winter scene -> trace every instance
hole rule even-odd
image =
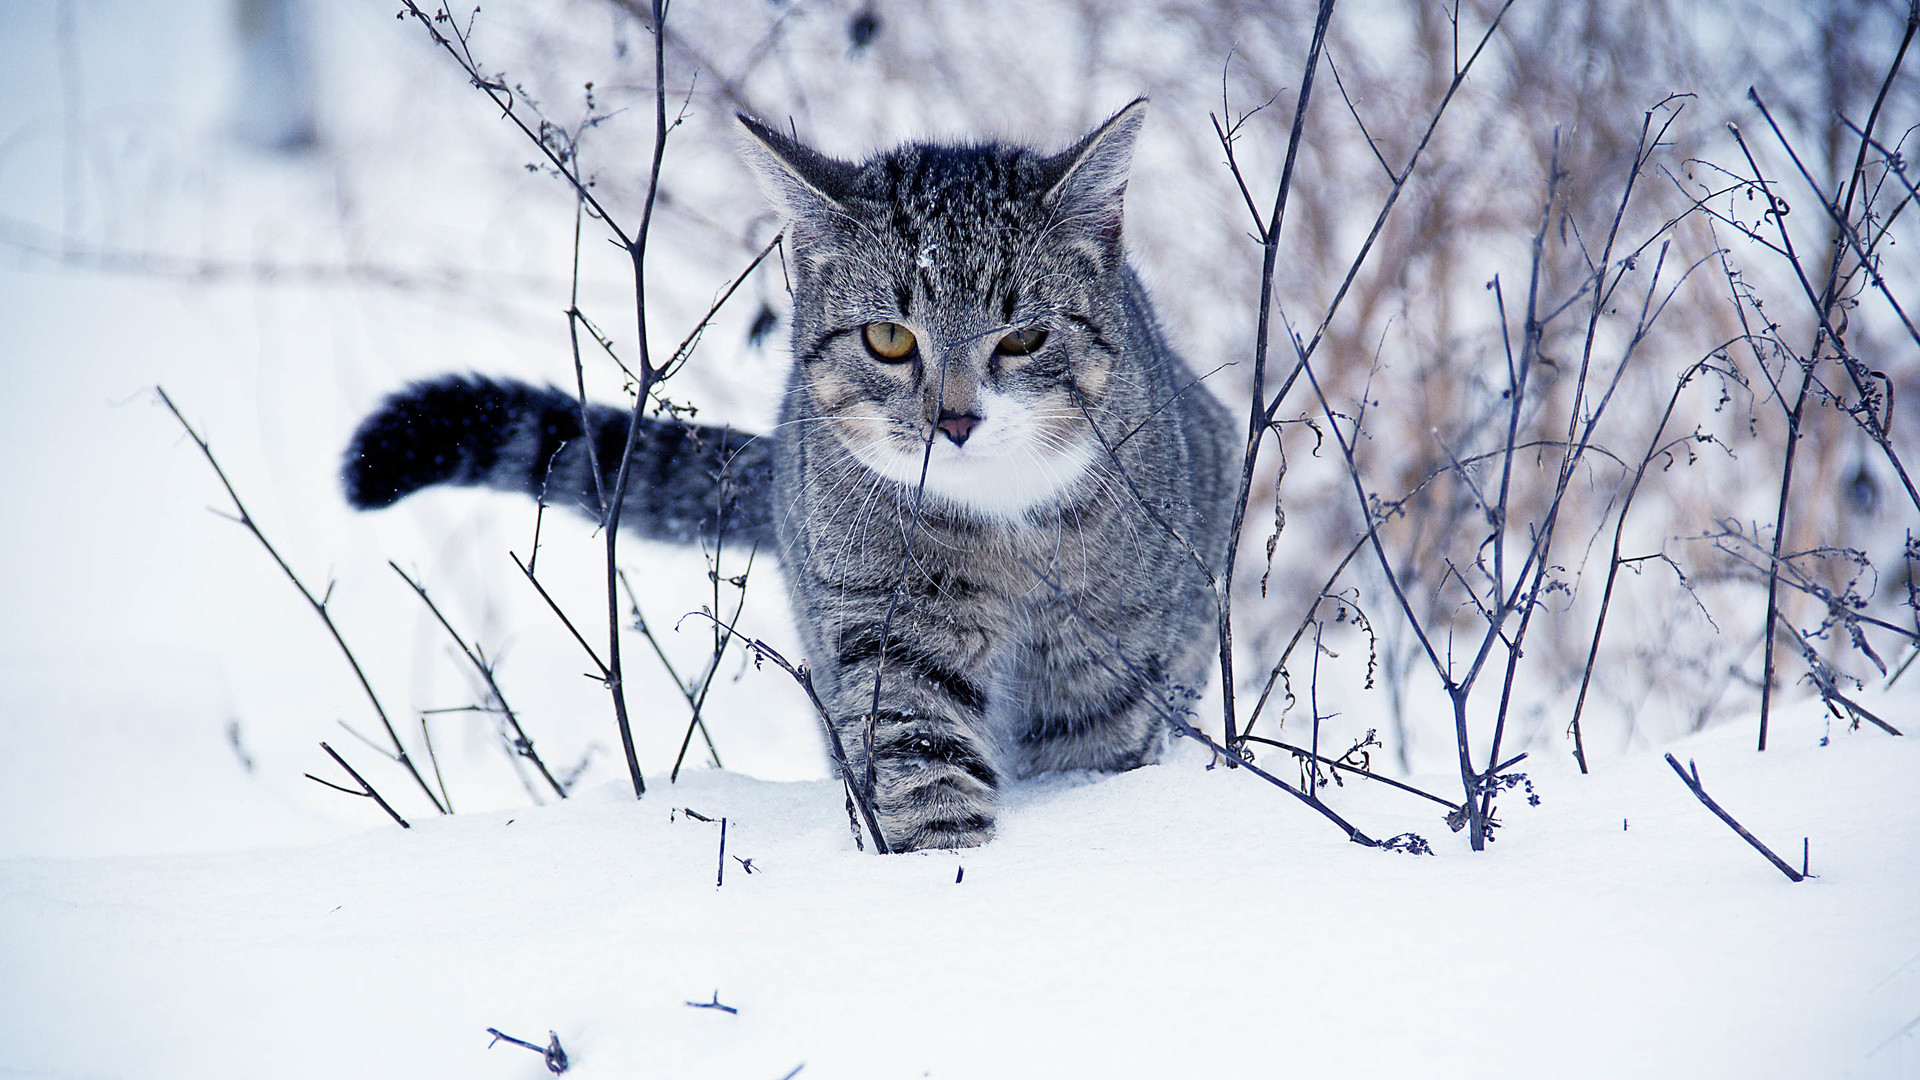
[[[0,567],[0,1076],[48,1080],[182,1078],[1771,1077],[1920,1080],[1920,537],[1920,5],[1911,0],[513,0],[457,7],[417,0],[13,0],[0,4],[0,442],[9,463]]]

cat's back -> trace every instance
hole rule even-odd
[[[1223,559],[1229,522],[1228,505],[1237,471],[1235,428],[1232,417],[1208,385],[1206,374],[1194,369],[1168,342],[1147,287],[1129,262],[1121,301],[1129,332],[1128,349],[1130,364],[1146,389],[1123,433],[1132,433],[1127,443],[1142,441],[1139,464],[1127,462],[1131,471],[1142,471],[1155,484],[1157,496],[1188,508],[1194,533],[1207,541],[1199,547],[1211,566]]]

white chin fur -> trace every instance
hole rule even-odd
[[[1098,452],[1088,438],[1060,448],[1039,445],[1029,438],[1030,423],[1023,410],[1004,401],[985,401],[987,416],[963,446],[957,446],[944,436],[936,436],[929,461],[924,458],[924,443],[904,453],[892,445],[871,443],[850,447],[861,462],[879,474],[911,488],[919,486],[925,460],[925,495],[985,517],[1018,520],[1028,509],[1057,501],[1083,477]]]

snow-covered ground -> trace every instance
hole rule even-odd
[[[1814,880],[1790,884],[1698,805],[1658,757],[1644,755],[1591,778],[1554,775],[1487,855],[1465,853],[1419,801],[1348,787],[1337,801],[1378,828],[1419,828],[1439,842],[1436,858],[1358,848],[1244,772],[1209,771],[1196,753],[1119,777],[1042,783],[1015,792],[1000,837],[984,849],[879,858],[853,851],[837,784],[768,782],[707,770],[636,803],[616,781],[563,805],[388,824],[323,844],[172,857],[16,858],[0,864],[0,1054],[9,1075],[74,1077],[543,1076],[538,1056],[507,1045],[487,1050],[488,1026],[541,1043],[557,1031],[578,1076],[780,1077],[804,1062],[808,1076],[1911,1077],[1920,1066],[1911,1026],[1920,1009],[1920,747],[1866,736],[1818,746],[1821,726],[1803,712],[1763,757],[1736,731],[1683,744],[1715,796],[1784,852],[1809,835]],[[727,819],[725,883],[716,885],[720,826],[687,815]],[[689,1007],[716,999],[738,1013]]]
[[[531,540],[531,513],[480,493],[431,494],[388,514],[354,517],[338,501],[333,473],[344,433],[381,394],[410,377],[468,368],[556,382],[571,373],[563,322],[572,205],[548,178],[521,174],[510,134],[383,4],[343,3],[314,14],[323,58],[353,57],[354,80],[325,94],[333,166],[262,157],[227,140],[233,81],[224,3],[53,0],[0,6],[0,506],[0,1077],[539,1077],[538,1056],[488,1039],[487,1027],[541,1043],[556,1031],[581,1077],[938,1076],[1920,1077],[1920,745],[1837,726],[1806,702],[1784,711],[1762,756],[1744,720],[1664,748],[1697,761],[1709,792],[1790,860],[1807,836],[1814,880],[1790,884],[1697,803],[1655,752],[1597,750],[1595,775],[1579,777],[1558,751],[1529,762],[1540,806],[1507,798],[1498,843],[1474,855],[1428,803],[1363,781],[1327,789],[1327,800],[1373,835],[1420,832],[1435,857],[1366,851],[1248,772],[1216,769],[1192,746],[1124,777],[1059,779],[1015,789],[991,846],[880,859],[856,850],[802,701],[781,675],[729,659],[708,709],[726,771],[697,756],[676,785],[664,776],[685,725],[668,683],[630,647],[648,798],[630,799],[602,694],[572,643],[505,558]],[[398,772],[336,723],[372,730],[365,703],[314,619],[244,531],[203,511],[223,499],[203,461],[147,389],[159,383],[194,420],[277,546],[316,589],[337,581],[331,607],[409,739],[427,710],[477,700],[438,626],[383,564],[390,558],[422,577],[459,627],[500,657],[502,685],[555,765],[590,761],[576,799],[532,807],[484,715],[437,713],[431,723],[458,815],[437,818]],[[726,323],[710,345],[725,377],[685,376],[706,417],[763,425],[781,361]],[[707,601],[700,555],[634,545],[629,564],[657,627]],[[549,518],[541,578],[583,618],[595,612],[598,545],[579,523]],[[745,257],[729,249],[661,276],[662,324],[683,328]],[[337,775],[314,744],[324,737],[372,778],[415,828],[301,778]],[[791,639],[774,570],[757,564],[742,623],[783,649]],[[590,264],[583,307],[619,311],[618,265]],[[1905,684],[1864,703],[1897,723],[1920,714]],[[301,278],[300,266],[398,268],[403,274]],[[668,253],[696,251],[703,234],[682,220],[661,239]],[[691,629],[665,643],[688,666],[705,650]],[[1411,780],[1448,795],[1458,782],[1427,774]],[[721,189],[743,178],[706,164]]]

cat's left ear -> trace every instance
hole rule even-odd
[[[1134,100],[1072,147],[1045,162],[1052,182],[1041,202],[1057,211],[1063,218],[1085,222],[1102,237],[1117,241],[1120,234],[1122,207],[1135,142],[1146,115],[1149,100],[1143,96]]]

